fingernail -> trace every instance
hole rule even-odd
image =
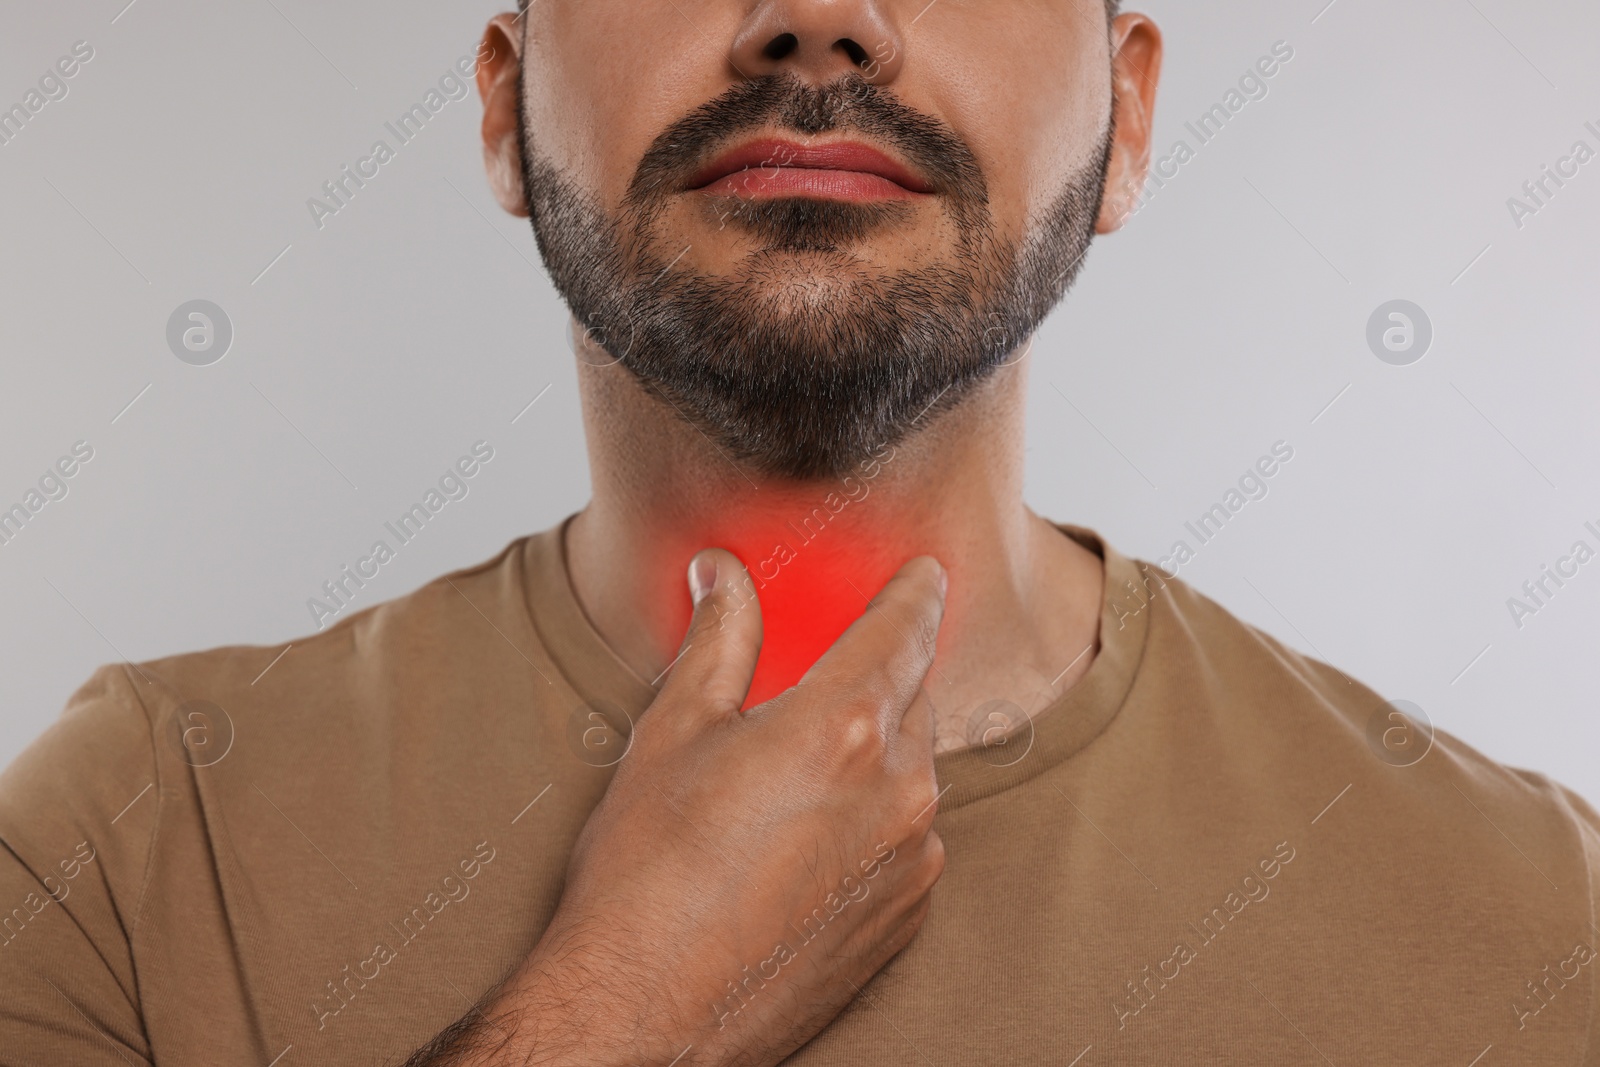
[[[691,562],[688,577],[693,605],[697,606],[715,587],[718,571],[717,558],[708,554],[697,555]]]
[[[940,563],[939,568],[939,575],[938,584],[941,598],[946,597],[948,590],[948,573]]]

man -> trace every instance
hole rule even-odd
[[[1594,904],[1600,821],[1581,799],[1536,775],[1505,769],[1235,619],[1176,579],[1023,506],[1021,417],[1029,336],[1072,281],[1093,234],[1116,230],[1143,178],[1162,48],[1152,22],[1084,0],[999,4],[886,0],[547,0],[490,23],[479,76],[489,180],[506,210],[529,215],[545,262],[571,307],[595,496],[582,513],[488,561],[280,649],[234,648],[101,670],[0,782],[0,1063],[18,1064],[670,1064],[1597,1063]]]

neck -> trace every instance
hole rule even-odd
[[[567,551],[574,592],[603,639],[641,678],[655,681],[676,657],[691,611],[685,576],[688,560],[704,547],[726,547],[746,564],[759,600],[765,638],[746,706],[762,702],[792,685],[865,609],[868,601],[907,560],[926,553],[938,559],[950,575],[945,620],[925,687],[939,717],[939,748],[966,745],[964,722],[978,708],[1001,698],[1032,714],[1083,674],[1091,659],[1098,629],[1102,573],[1101,561],[1032,513],[1022,502],[1023,412],[1026,358],[1000,370],[974,393],[894,446],[881,446],[842,476],[800,483],[767,480],[737,465],[697,430],[642,390],[628,371],[596,352],[579,354],[580,380],[594,497],[568,529]]]

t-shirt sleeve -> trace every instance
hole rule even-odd
[[[161,799],[150,722],[136,688],[137,668],[103,667],[72,697],[62,717],[0,775],[0,1067],[40,1067],[70,1064],[88,1067],[119,1067],[150,1064],[131,945]]]
[[[1600,954],[1600,815],[1588,802],[1566,787],[1554,783],[1576,826],[1588,882],[1587,913],[1576,917],[1582,926],[1582,940],[1593,954]],[[1591,1000],[1586,1052],[1581,1062],[1586,1067],[1600,1067],[1600,975],[1590,975]],[[1590,967],[1600,967],[1599,961]]]

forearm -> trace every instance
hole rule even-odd
[[[674,1028],[652,1017],[650,1001],[625,988],[625,980],[607,980],[591,968],[567,959],[559,969],[547,962],[530,960],[501,986],[411,1056],[405,1067],[668,1067],[693,1042],[667,1037]]]

